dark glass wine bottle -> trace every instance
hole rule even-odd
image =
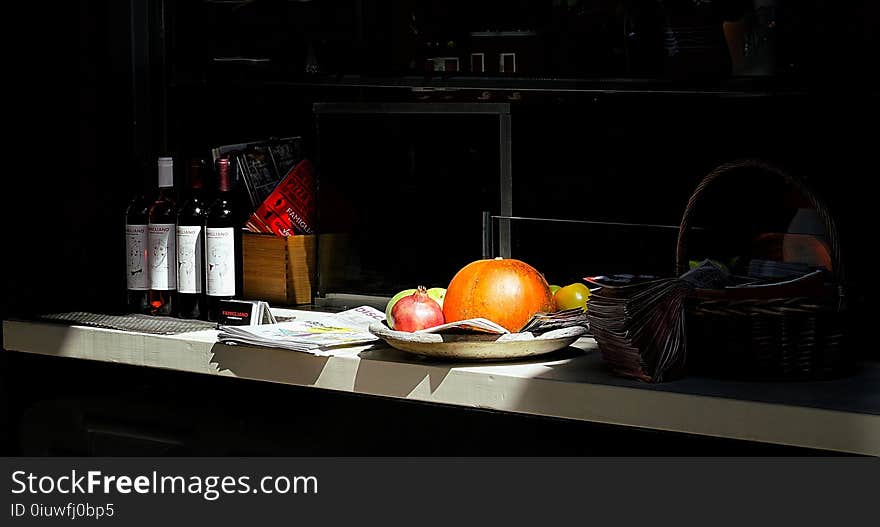
[[[149,202],[142,194],[138,194],[129,204],[125,213],[126,259],[127,311],[131,313],[150,313],[149,295],[150,283],[149,279],[148,242]]]
[[[148,242],[148,252],[150,280],[150,312],[154,315],[172,316],[175,311],[175,298],[177,286],[176,243],[176,228],[177,212],[174,197],[173,160],[169,157],[160,157],[158,161],[158,181],[159,185],[158,196],[151,206],[149,213]]]
[[[204,234],[206,215],[206,207],[202,195],[204,160],[191,160],[188,165],[187,175],[188,199],[180,208],[177,219],[176,243],[177,251],[177,262],[178,316],[182,318],[199,319],[206,317],[206,310],[204,289],[205,275],[204,250]]]
[[[208,309],[208,320],[218,321],[220,301],[240,295],[242,286],[242,268],[241,231],[233,203],[234,197],[231,191],[230,164],[228,158],[220,158],[217,163],[218,196],[208,211],[206,226],[206,286]]]

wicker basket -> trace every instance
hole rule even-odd
[[[696,289],[689,295],[686,314],[688,370],[716,376],[746,379],[787,380],[821,379],[839,375],[847,370],[851,364],[844,351],[845,317],[844,263],[841,254],[838,229],[826,205],[804,182],[777,166],[758,160],[745,160],[719,166],[704,178],[690,198],[679,228],[676,257],[677,276],[688,271],[688,237],[695,207],[704,195],[706,189],[717,181],[745,172],[760,173],[768,177],[780,178],[797,189],[814,207],[825,226],[831,255],[833,282],[831,286],[814,282],[793,286],[783,284],[751,290],[741,288],[718,290]]]

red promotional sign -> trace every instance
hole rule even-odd
[[[303,160],[293,167],[279,184],[251,216],[247,223],[247,227],[252,231],[266,233],[273,233],[279,236],[291,236],[295,234],[313,234],[316,213],[315,196],[315,173],[313,165],[307,160]]]

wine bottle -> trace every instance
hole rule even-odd
[[[182,318],[200,319],[206,317],[204,288],[205,276],[204,251],[204,232],[206,216],[206,208],[202,195],[204,160],[192,160],[188,165],[187,180],[189,198],[180,208],[177,218],[176,242],[177,258],[178,316]]]
[[[237,215],[234,211],[230,180],[230,163],[228,158],[220,158],[217,163],[218,197],[209,209],[206,222],[206,285],[208,309],[208,320],[218,321],[220,300],[232,298],[241,294],[242,276],[241,230],[237,224]]]
[[[129,204],[125,213],[127,304],[127,312],[148,314],[150,310],[149,297],[150,281],[149,283],[148,240],[149,206],[148,202],[142,194],[138,194]]]
[[[160,157],[158,161],[158,177],[159,189],[157,198],[150,207],[148,233],[148,251],[150,282],[150,314],[170,316],[174,313],[177,284],[176,245],[176,209],[174,197],[173,159],[169,157]]]

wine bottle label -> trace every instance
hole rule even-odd
[[[175,224],[155,224],[151,223],[148,230],[149,238],[148,248],[150,268],[150,288],[156,290],[176,290],[176,259],[177,253],[175,239]]]
[[[177,230],[177,261],[178,265],[177,278],[177,288],[180,293],[201,293],[203,289],[202,270],[203,266],[202,241],[202,226],[182,226],[178,225]]]
[[[207,295],[212,296],[235,296],[235,244],[234,229],[230,227],[224,228],[217,228],[207,227],[206,232],[207,272]]]
[[[149,279],[148,256],[147,257],[148,238],[147,225],[134,225],[126,224],[127,284],[127,290],[148,290],[150,285]]]

